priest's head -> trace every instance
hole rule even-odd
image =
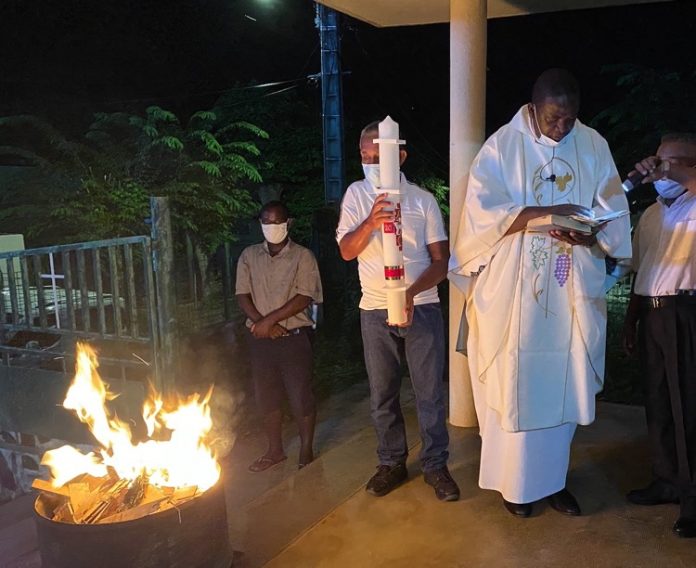
[[[580,96],[578,82],[571,73],[564,69],[553,68],[545,71],[537,78],[532,91],[532,100],[529,106],[529,110],[534,128],[538,130],[537,135],[547,137],[558,143],[570,133],[575,123],[579,109]]]

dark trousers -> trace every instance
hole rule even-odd
[[[444,334],[442,313],[439,302],[415,307],[412,325],[405,328],[386,325],[387,310],[361,310],[361,327],[367,373],[370,385],[371,414],[378,441],[377,452],[380,464],[392,466],[406,461],[408,452],[404,420],[400,405],[401,369],[400,349],[404,349],[416,400],[416,407],[422,444],[420,456],[423,470],[428,471],[442,467],[447,464],[449,439],[446,424],[443,385],[444,357]]]
[[[297,419],[313,414],[315,410],[315,400],[312,389],[313,354],[312,345],[313,330],[309,326],[293,330],[291,335],[274,339],[257,339],[249,332],[247,337],[257,406],[261,415],[281,410],[283,400],[287,397],[292,414]]]
[[[658,299],[642,298],[639,332],[640,351],[646,379],[646,415],[655,476],[676,486],[684,497],[696,497],[696,296],[672,296]]]

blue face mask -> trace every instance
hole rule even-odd
[[[657,192],[664,199],[674,199],[683,194],[687,190],[684,186],[673,180],[665,179],[654,180],[653,184]]]
[[[363,171],[366,179],[370,184],[375,191],[379,189],[381,185],[380,178],[380,168],[379,164],[362,164]]]

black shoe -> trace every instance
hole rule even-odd
[[[636,489],[629,492],[626,496],[627,500],[633,504],[649,506],[672,503],[679,503],[679,495],[676,487],[670,483],[660,480],[654,480],[646,487],[642,489]]]
[[[696,537],[696,518],[692,517],[679,517],[675,523],[672,530],[678,536],[682,538],[692,538]]]
[[[398,464],[394,466],[381,465],[377,467],[377,472],[368,482],[366,486],[367,493],[376,496],[383,496],[387,494],[407,479],[408,473],[405,464]]]
[[[452,477],[446,465],[442,467],[434,470],[424,472],[424,481],[434,488],[437,498],[442,501],[457,501],[460,496],[460,491],[458,486]]]
[[[551,507],[560,513],[571,516],[580,516],[581,512],[580,508],[575,498],[565,487],[564,489],[547,497],[547,499]]]
[[[519,517],[526,518],[531,516],[533,509],[532,503],[516,504],[503,499],[503,503],[506,509],[513,515]]]

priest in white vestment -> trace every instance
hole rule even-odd
[[[551,507],[567,515],[581,514],[576,499],[565,489],[571,442],[577,425],[591,424],[595,414],[595,396],[603,387],[606,320],[605,287],[605,256],[625,261],[631,257],[630,227],[628,215],[606,223],[588,235],[574,231],[552,229],[544,233],[527,230],[529,220],[548,215],[593,214],[597,216],[629,209],[607,142],[597,132],[578,121],[579,93],[576,80],[566,70],[552,69],[544,72],[535,83],[531,103],[523,106],[511,120],[488,139],[472,164],[459,231],[450,261],[451,279],[468,281],[466,312],[469,330],[467,345],[469,366],[482,442],[479,486],[501,492],[506,509],[516,516],[527,517],[532,513],[532,503],[548,496]]]

